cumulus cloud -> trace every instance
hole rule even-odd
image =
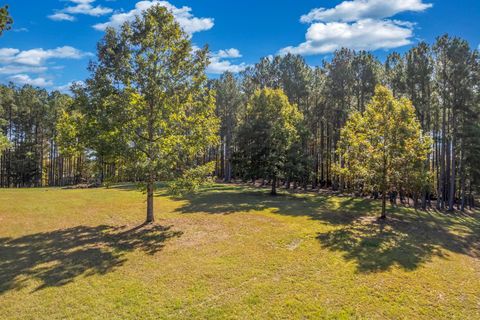
[[[53,83],[50,76],[45,76],[49,69],[61,69],[62,66],[48,66],[47,62],[51,59],[79,59],[91,55],[91,54],[69,46],[57,47],[59,48],[49,49],[37,48],[23,51],[15,48],[0,48],[0,75],[7,75],[6,80],[22,85],[27,84],[40,87],[51,87]]]
[[[346,1],[342,2],[335,7],[330,9],[320,8],[313,9],[308,14],[301,16],[301,21],[305,23],[309,23],[317,21],[328,22],[338,21],[347,22],[351,22],[363,19],[381,19],[391,17],[399,13],[408,11],[415,12],[420,12],[432,7],[432,4],[428,3],[423,3],[422,0],[391,0],[387,1],[383,0],[355,0],[351,1]]]
[[[28,84],[34,86],[41,87],[45,87],[53,85],[51,81],[46,79],[42,77],[32,78],[29,76],[25,74],[18,74],[16,75],[10,76],[8,79],[13,82],[21,85],[25,85]]]
[[[79,59],[92,54],[84,52],[70,46],[64,46],[53,49],[46,50],[42,48],[39,48],[22,51],[12,48],[0,48],[0,63],[9,64],[14,64],[34,66],[39,66],[43,64],[46,60],[54,58],[67,59]]]
[[[361,20],[352,24],[336,22],[326,23],[316,23],[311,25],[308,30],[306,36],[306,41],[298,46],[294,47],[292,46],[284,48],[279,52],[282,54],[290,53],[304,55],[325,54],[344,47],[357,50],[372,50],[393,48],[403,46],[411,43],[410,39],[413,34],[413,29],[389,20],[377,20],[367,19]]]
[[[242,56],[237,48],[231,48],[229,49],[223,50],[219,50],[215,55],[216,57],[223,58],[241,58]]]
[[[216,52],[211,53],[210,58],[210,64],[207,69],[207,73],[214,74],[221,74],[228,71],[233,73],[237,73],[245,70],[248,66],[247,64],[243,63],[238,64],[232,63],[231,59],[241,58],[242,56],[239,51],[240,50],[233,48],[224,50],[220,50]]]
[[[0,74],[4,74],[8,75],[11,74],[32,73],[42,73],[46,71],[47,71],[47,67],[42,66],[38,67],[33,66],[13,65],[8,65],[0,67]]]
[[[305,37],[306,41],[297,46],[289,46],[280,50],[280,54],[291,53],[305,55],[323,54],[332,52],[343,47],[360,50],[390,49],[410,44],[413,36],[414,23],[406,21],[387,19],[401,12],[420,12],[432,7],[432,4],[425,3],[421,0],[353,0],[342,2],[333,8],[328,9],[322,8],[313,9],[307,14],[301,17],[301,22],[310,24]]]
[[[74,21],[75,19],[74,15],[80,15],[78,14],[93,16],[97,17],[108,14],[112,13],[113,9],[107,7],[99,6],[101,5],[95,6],[93,4],[96,0],[68,0],[72,5],[66,7],[62,9],[57,11],[53,14],[48,16],[51,20],[58,21]]]
[[[176,20],[184,30],[186,33],[192,34],[196,32],[208,30],[212,28],[214,24],[214,20],[211,18],[197,18],[191,13],[192,9],[189,7],[185,6],[178,8],[166,1],[161,1],[153,0],[151,1],[140,1],[136,3],[135,8],[127,12],[113,14],[110,18],[108,22],[96,24],[92,27],[100,31],[104,31],[108,27],[118,28],[125,22],[134,20],[135,16],[142,14],[142,12],[155,5],[159,5],[168,9],[174,16]]]
[[[94,5],[90,4],[94,2],[94,0],[86,1],[82,1],[72,0],[70,1],[77,4],[74,6],[66,7],[63,11],[67,13],[74,14],[81,14],[93,16],[97,16],[96,17],[108,14],[113,12],[113,9],[105,7],[99,6],[92,6]]]
[[[74,21],[76,20],[74,16],[65,13],[59,12],[53,14],[48,16],[49,19],[56,21]]]

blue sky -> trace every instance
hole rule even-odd
[[[198,46],[209,45],[212,52],[212,64],[208,71],[212,77],[226,70],[237,72],[258,61],[260,57],[288,52],[304,55],[310,65],[319,65],[323,59],[331,57],[331,52],[342,46],[358,49],[372,50],[381,59],[392,50],[403,52],[422,39],[432,44],[436,36],[446,33],[464,38],[474,47],[480,44],[480,0],[353,0],[347,1],[309,0],[246,0],[242,1],[212,0],[184,1],[72,0],[12,0],[0,2],[9,4],[11,13],[15,21],[13,28],[0,38],[0,82],[5,83],[11,81],[21,84],[28,83],[49,89],[65,90],[72,81],[80,81],[88,77],[87,62],[94,57],[96,42],[102,37],[105,26],[115,26],[156,2],[166,6],[173,12],[182,26],[191,34],[194,44]]]

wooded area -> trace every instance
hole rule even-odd
[[[425,160],[420,183],[399,182],[389,187],[389,196],[393,191],[403,201],[409,198],[426,208],[435,200],[437,209],[463,209],[474,204],[474,194],[480,183],[480,128],[479,55],[464,40],[446,35],[439,37],[433,45],[421,42],[403,55],[391,52],[383,63],[369,52],[340,49],[320,67],[309,67],[301,56],[291,55],[264,58],[237,76],[227,72],[217,79],[207,80],[204,74],[207,52],[199,49],[193,56],[189,37],[183,34],[171,17],[167,24],[178,33],[176,46],[180,53],[170,62],[158,60],[161,52],[139,52],[137,57],[145,57],[143,64],[129,58],[132,53],[124,47],[125,41],[148,48],[161,48],[164,43],[147,43],[145,39],[129,34],[131,28],[157,35],[156,25],[138,20],[121,31],[109,30],[98,46],[98,61],[90,65],[92,77],[83,85],[73,85],[73,96],[26,86],[2,85],[0,89],[0,128],[8,142],[0,160],[0,187],[59,186],[91,182],[145,181],[145,166],[124,146],[132,143],[147,154],[150,162],[159,161],[155,166],[162,166],[160,158],[167,139],[157,146],[157,159],[139,144],[142,140],[155,139],[134,129],[135,137],[126,139],[117,128],[136,112],[143,114],[137,107],[151,101],[168,105],[170,101],[181,99],[189,105],[190,119],[177,119],[171,124],[178,127],[179,123],[194,125],[195,112],[203,113],[203,118],[212,120],[193,136],[197,140],[204,137],[205,143],[193,140],[184,151],[178,149],[176,160],[165,166],[161,175],[150,176],[149,181],[171,179],[175,172],[182,173],[188,163],[205,164],[215,160],[215,175],[227,182],[234,180],[252,181],[259,180],[274,187],[313,189],[327,188],[377,197],[379,189],[366,182],[348,181],[341,172],[349,168],[339,147],[343,127],[352,114],[364,112],[378,84],[390,89],[394,98],[407,98],[412,104],[424,135],[431,137],[431,148]],[[260,96],[260,89],[274,89],[285,101],[271,110],[271,114],[262,116],[266,108],[252,109],[255,104],[267,104]],[[212,129],[207,135],[214,135],[216,123],[208,108],[214,105],[220,124],[218,138],[203,136],[207,127]],[[124,90],[132,83],[136,83],[138,92],[152,91],[152,98],[136,96],[132,90]],[[279,105],[290,105],[298,114],[290,121]],[[132,76],[162,70],[155,80]],[[156,92],[153,83],[164,83],[171,88]],[[273,144],[269,136],[279,134],[283,137]],[[170,16],[162,10],[148,14]],[[139,128],[155,125],[145,121]],[[184,169],[178,160],[184,156]],[[175,83],[193,78],[193,82]],[[133,158],[138,160],[135,166],[130,163]],[[159,65],[171,68],[156,70]],[[190,78],[184,71],[191,70]]]

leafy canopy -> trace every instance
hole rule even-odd
[[[388,89],[382,86],[377,86],[373,97],[363,113],[355,111],[350,115],[341,133],[340,143],[337,152],[343,160],[344,166],[337,165],[336,170],[344,179],[348,187],[360,187],[368,191],[380,191],[385,192],[397,190],[407,185],[419,192],[429,180],[424,164],[430,151],[432,142],[430,137],[424,135],[415,114],[415,110],[410,101],[404,98],[397,100]]]
[[[298,125],[303,118],[296,105],[290,104],[287,97],[281,89],[267,89],[256,90],[247,106],[246,113],[244,121],[239,129],[239,146],[240,150],[237,154],[237,159],[243,159],[239,161],[245,165],[244,172],[252,177],[256,177],[275,178],[284,173],[285,165],[289,148],[298,138]]]
[[[86,81],[85,87],[74,88],[76,105],[82,115],[72,113],[68,118],[65,133],[66,141],[71,140],[75,129],[67,124],[78,121],[82,125],[78,133],[82,138],[84,146],[95,151],[97,157],[110,161],[120,160],[141,173],[141,179],[149,183],[161,179],[171,179],[179,176],[193,166],[197,165],[208,146],[217,143],[218,120],[215,115],[215,103],[214,92],[208,88],[205,69],[208,64],[208,48],[194,49],[188,35],[183,31],[170,12],[166,8],[157,5],[145,11],[132,22],[125,23],[120,30],[109,28],[97,47],[98,61],[90,66],[91,78]]]

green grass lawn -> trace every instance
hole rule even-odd
[[[129,186],[84,190],[40,189],[0,190],[0,319],[317,319],[321,318],[334,319],[480,319],[480,218],[478,213],[443,214],[403,208],[389,211],[389,220],[381,225],[375,220],[380,204],[369,200],[321,196],[312,194],[269,196],[268,191],[243,187],[217,185],[192,196],[179,200],[160,195],[155,199],[157,225],[138,227],[145,217],[144,195]]]

